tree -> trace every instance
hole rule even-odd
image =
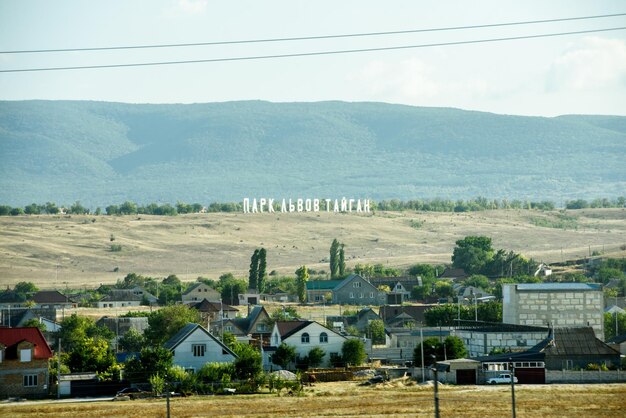
[[[319,367],[322,363],[325,356],[325,352],[322,348],[318,347],[313,347],[309,352],[307,356],[308,364],[308,366],[314,368]]]
[[[604,321],[605,341],[619,335],[626,333],[626,313],[617,313],[613,314],[609,312],[604,313]],[[617,328],[617,334],[616,331],[616,326]]]
[[[287,368],[296,358],[296,348],[285,343],[281,343],[272,356],[272,363],[273,363],[279,366],[283,369],[287,369]]]
[[[267,278],[267,261],[266,259],[267,253],[265,248],[261,248],[259,251],[259,260],[257,280],[257,288],[259,293],[263,293],[265,290]]]
[[[458,337],[454,336],[447,336],[443,343],[436,337],[431,337],[424,340],[422,344],[418,345],[414,350],[414,365],[421,365],[422,361],[421,353],[423,343],[424,359],[424,365],[426,366],[431,365],[433,361],[431,357],[434,354],[436,358],[435,361],[442,361],[447,358],[448,360],[460,358],[467,356],[467,351],[462,340]]]
[[[151,313],[148,317],[148,328],[145,330],[144,335],[148,343],[154,346],[159,346],[168,340],[173,336],[188,323],[201,323],[201,319],[198,311],[186,305],[180,304],[164,307]]]
[[[119,350],[126,352],[139,352],[145,346],[146,342],[145,337],[139,332],[135,329],[131,327],[119,340]]]
[[[45,332],[46,330],[46,325],[42,322],[35,318],[32,318],[24,322],[23,327],[34,327],[39,329],[40,331]]]
[[[73,348],[69,353],[67,364],[72,372],[92,372],[103,373],[116,364],[115,357],[106,340],[99,338],[89,337],[76,343]]]
[[[235,375],[238,379],[257,380],[263,372],[262,361],[262,357],[260,352],[256,348],[249,344],[245,343],[237,343],[233,350],[238,357],[234,362],[235,370]]]
[[[138,357],[133,357],[126,363],[124,377],[131,382],[148,382],[149,378],[156,375],[165,376],[172,365],[173,361],[173,356],[171,351],[159,346],[157,347],[146,347],[142,349]]]
[[[246,292],[248,284],[244,279],[238,279],[234,278],[232,274],[228,273],[229,274],[221,275],[219,281],[220,281],[219,288],[220,286],[221,299],[226,303],[232,305],[238,305],[238,295]]]
[[[339,272],[338,270],[339,277],[344,277],[345,275],[345,254],[344,249],[345,245],[341,242],[340,246],[338,258],[339,258],[338,264]]]
[[[309,278],[308,268],[304,265],[294,272],[297,274],[296,281],[297,293],[300,303],[304,303],[306,300],[306,283]]]
[[[494,253],[491,242],[491,238],[483,236],[468,236],[463,239],[456,241],[456,246],[453,251],[452,260],[453,266],[457,268],[462,268],[467,274],[480,274],[493,257]]]
[[[266,325],[271,329],[276,321],[283,321],[296,320],[300,318],[300,316],[295,307],[291,306],[286,306],[288,307],[283,306],[282,308],[278,308],[274,310],[270,316],[270,318],[266,321]]]
[[[435,269],[431,265],[425,264],[416,264],[407,269],[407,274],[411,276],[421,277],[422,279],[429,278],[435,278]]]
[[[14,286],[14,291],[20,299],[25,300],[31,297],[35,293],[39,290],[33,283],[29,282],[19,282]]]
[[[485,290],[489,289],[490,285],[489,279],[485,276],[476,274],[471,276],[465,280],[464,284],[466,285],[464,286],[471,286]]]
[[[115,335],[106,327],[97,326],[94,320],[88,317],[79,316],[75,313],[60,321],[61,329],[56,333],[56,337],[61,339],[63,351],[68,352],[76,350],[85,340],[90,338],[104,340],[107,344]]]
[[[386,340],[385,330],[384,326],[384,322],[381,320],[371,320],[367,327],[367,335],[372,339],[372,343],[377,345],[381,344],[385,344]]]
[[[342,357],[347,365],[358,366],[364,362],[367,357],[364,344],[361,339],[348,339],[343,343],[342,348]]]
[[[439,281],[435,283],[435,291],[436,295],[440,298],[446,298],[453,297],[454,295],[454,291],[451,283],[444,281]]]
[[[251,261],[249,271],[248,288],[253,290],[257,289],[258,279],[259,257],[259,251],[260,250],[256,249],[251,257]]]
[[[337,278],[339,271],[339,242],[335,238],[331,244],[329,257],[330,263],[330,267],[331,279]]]

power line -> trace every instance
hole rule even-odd
[[[149,66],[172,65],[205,63],[275,59],[312,56],[333,55],[409,49],[450,46],[518,40],[542,38],[591,33],[624,30],[626,27],[616,27],[612,28],[595,29],[578,31],[553,33],[499,38],[494,38],[425,44],[383,47],[328,51],[323,51],[283,54],[251,56],[189,60],[149,62],[143,63],[111,64],[78,66],[32,68],[0,70],[0,73],[10,73],[27,72],[50,71],[73,70],[137,67]]]
[[[403,34],[446,31],[474,29],[536,24],[562,22],[567,21],[584,20],[625,16],[626,13],[613,14],[562,18],[489,24],[435,28],[419,29],[396,31],[359,33],[295,37],[244,40],[221,41],[190,43],[123,46],[98,47],[72,48],[0,51],[0,54],[50,53],[118,50],[139,49],[164,48],[190,47],[257,43],[297,41],[361,37],[383,36]]]

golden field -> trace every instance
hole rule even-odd
[[[376,386],[360,387],[357,382],[320,383],[311,388],[306,387],[303,396],[278,396],[274,394],[219,396],[196,396],[188,398],[172,398],[171,403],[171,417],[182,417],[344,417],[434,417],[433,387],[428,384],[422,385],[398,380]],[[525,418],[564,417],[598,418],[603,417],[623,417],[626,397],[626,384],[599,384],[595,385],[516,385],[516,416]],[[69,417],[73,418],[106,417],[166,417],[166,404],[164,399],[115,402],[110,401],[48,403],[42,402],[29,402],[25,404],[0,404],[0,416],[15,417]],[[511,416],[511,395],[509,386],[456,386],[440,385],[440,417],[473,417],[482,418]]]
[[[346,260],[349,267],[359,263],[379,263],[394,267],[405,267],[415,263],[449,263],[455,241],[469,235],[485,235],[492,238],[494,248],[512,250],[540,261],[553,262],[584,257],[594,252],[620,257],[626,254],[626,209],[592,209],[572,211],[501,210],[465,213],[402,212],[376,212],[368,215],[323,213],[282,213],[266,214],[221,213],[182,215],[171,217],[147,216],[55,216],[49,215],[9,217],[0,217],[0,285],[6,287],[21,281],[32,281],[41,289],[72,287],[96,287],[101,283],[113,283],[130,272],[156,277],[175,274],[184,281],[191,281],[200,276],[216,278],[224,272],[246,277],[251,255],[255,248],[267,248],[268,271],[276,270],[278,274],[292,274],[301,264],[317,270],[328,270],[328,250],[334,237],[346,245]],[[121,252],[111,252],[111,244],[121,245]]]

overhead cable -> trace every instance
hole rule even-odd
[[[102,51],[137,49],[168,48],[189,47],[223,45],[296,41],[364,37],[382,36],[429,32],[462,30],[525,25],[561,22],[570,21],[596,19],[626,16],[626,13],[573,17],[538,20],[464,26],[445,27],[394,31],[328,35],[293,37],[243,40],[219,41],[190,43],[168,44],[138,45],[98,47],[72,48],[45,49],[29,50],[16,50],[0,51],[0,54],[52,53],[69,52]]]
[[[478,39],[474,40],[458,41],[424,44],[355,49],[327,51],[319,51],[296,53],[250,56],[232,57],[186,60],[112,64],[56,67],[47,67],[0,70],[0,73],[8,73],[50,71],[97,69],[173,65],[207,63],[274,59],[301,57],[346,54],[422,48],[451,46],[473,44],[530,39],[603,32],[624,30],[626,27],[616,27],[612,28],[595,29],[567,32],[564,32],[497,38]]]

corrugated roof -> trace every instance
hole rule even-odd
[[[39,359],[47,359],[52,357],[52,351],[40,330],[35,327],[21,327],[17,328],[0,328],[0,341],[8,350],[22,341],[27,341],[34,344],[34,358]]]
[[[306,286],[306,290],[332,290],[340,284],[344,280],[315,280],[313,281],[307,281]]]
[[[237,357],[237,355],[202,326],[198,324],[194,323],[188,323],[177,333],[172,337],[164,344],[164,348],[169,350],[173,350],[182,342],[192,333],[198,328],[205,333],[208,337],[212,339],[219,344],[222,348],[235,357]]]
[[[34,294],[32,300],[38,303],[72,303],[72,301],[66,296],[55,290],[53,291],[40,291]]]
[[[603,342],[596,338],[592,327],[581,327],[579,328],[554,328],[554,342],[552,342],[550,337],[543,342],[545,345],[543,351],[547,354],[561,356],[594,355],[615,355],[616,351]]]
[[[594,283],[525,283],[523,284],[517,284],[516,287],[518,290],[543,291],[550,290],[573,291],[583,291],[594,290],[601,291],[601,285]]]

